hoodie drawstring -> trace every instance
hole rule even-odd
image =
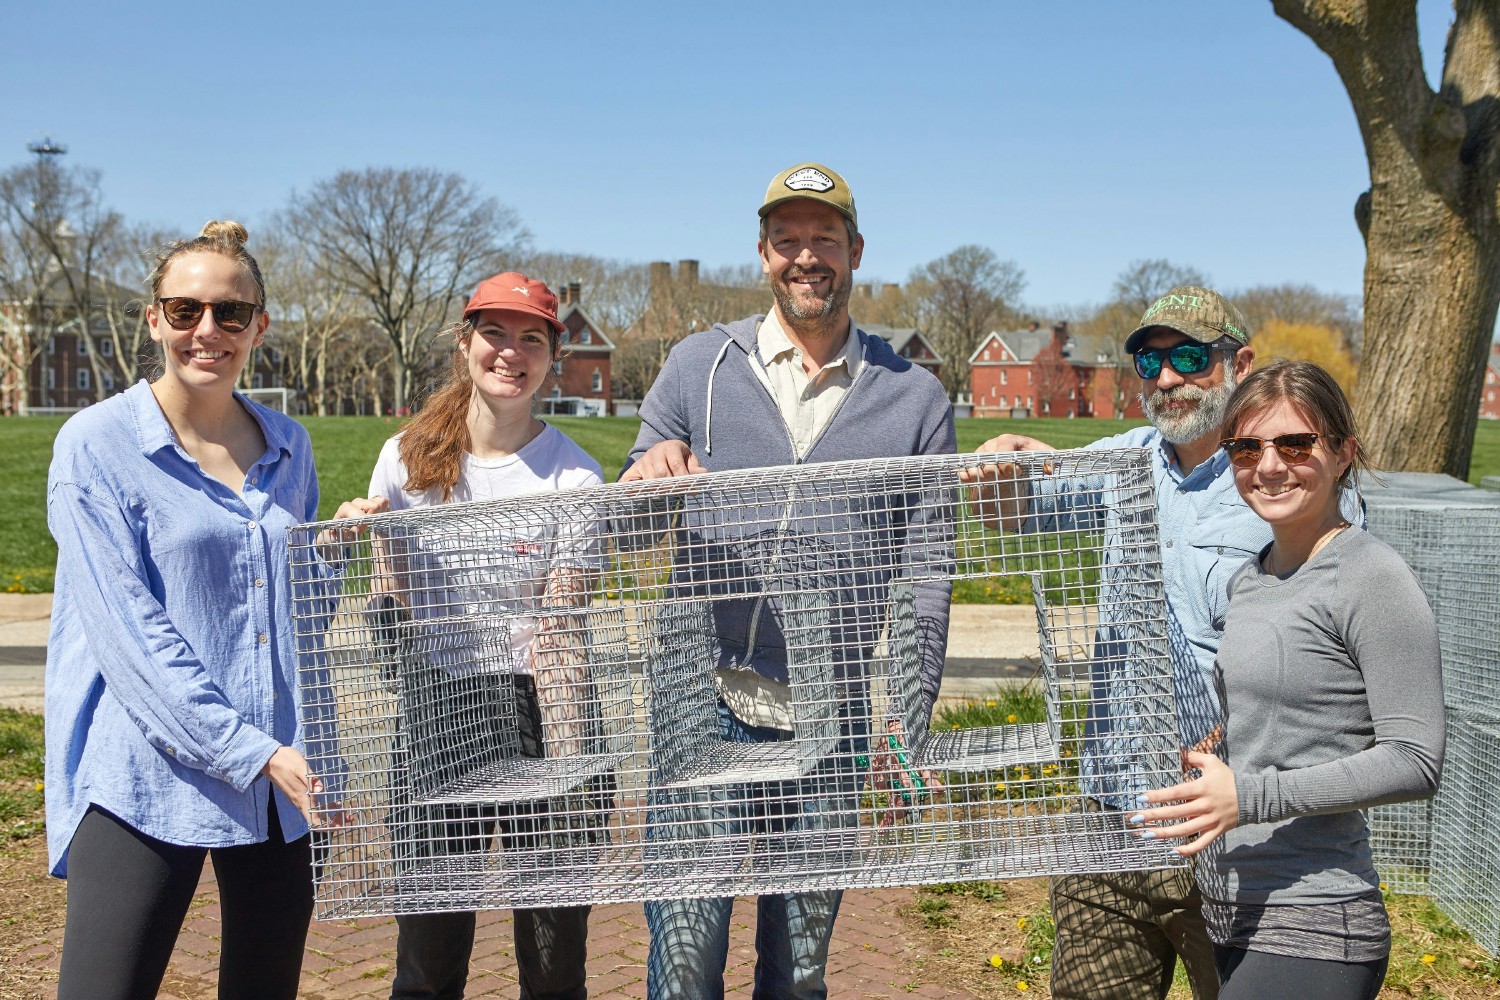
[[[707,396],[705,422],[705,455],[712,455],[712,438],[711,434],[712,422],[713,387],[715,375],[733,341],[726,336],[725,342],[718,352],[709,373],[707,385]]]

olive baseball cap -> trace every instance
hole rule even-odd
[[[1176,286],[1154,301],[1142,316],[1139,326],[1126,339],[1124,349],[1129,355],[1138,350],[1149,331],[1156,327],[1164,327],[1180,332],[1201,343],[1212,343],[1228,339],[1245,346],[1250,338],[1249,327],[1240,311],[1220,294],[1210,289],[1196,286]]]
[[[806,162],[790,167],[775,176],[768,187],[764,201],[758,213],[762,219],[777,205],[793,199],[804,198],[821,201],[833,207],[857,225],[855,202],[847,183],[839,174],[818,163]]]

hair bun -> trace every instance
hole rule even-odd
[[[231,220],[211,220],[204,225],[199,235],[202,238],[225,241],[243,245],[248,242],[248,232],[242,224]]]

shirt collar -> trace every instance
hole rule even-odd
[[[790,359],[791,352],[796,350],[780,321],[776,309],[772,308],[761,323],[757,332],[757,352],[763,365],[768,366],[781,361]],[[843,364],[851,380],[857,375],[863,355],[863,350],[859,332],[851,319],[848,333],[841,353],[825,366],[825,370]]]
[[[127,390],[124,395],[129,405],[135,426],[138,442],[143,454],[149,457],[163,449],[176,446],[176,439],[170,425],[155,398],[147,381],[141,380]],[[293,444],[282,422],[268,422],[257,408],[236,391],[233,398],[256,420],[267,443],[267,452],[278,451],[288,457],[292,454]]]

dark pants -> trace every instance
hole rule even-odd
[[[149,1000],[157,995],[186,912],[198,886],[205,855],[211,855],[221,901],[222,927],[218,996],[222,1000],[292,1000],[296,995],[313,901],[309,840],[305,835],[290,844],[283,842],[273,795],[268,816],[268,840],[259,844],[209,849],[168,844],[145,835],[104,810],[91,806],[75,833],[69,849],[66,923],[58,993],[58,1000]]]
[[[1280,998],[1303,1000],[1374,1000],[1380,992],[1387,969],[1389,957],[1367,962],[1348,962],[1303,958],[1215,946],[1214,955],[1221,982],[1220,1000],[1274,1000]]]
[[[587,927],[590,906],[514,910],[514,937],[521,1000],[583,1000],[587,997],[585,968]],[[463,997],[474,939],[476,918],[473,912],[398,915],[397,970],[392,992],[392,1000],[456,1000]]]
[[[391,816],[407,864],[487,850],[498,829],[503,850],[524,854],[549,845],[594,843],[606,836],[604,825],[612,797],[612,782],[598,780],[567,806],[570,823],[552,819],[546,800],[514,805],[480,804],[421,806],[399,801]],[[586,996],[586,945],[589,905],[514,910],[514,935],[521,1000],[583,1000]],[[464,996],[475,933],[475,912],[459,912],[398,915],[397,965],[391,993],[392,1000],[458,1000]],[[543,757],[541,712],[532,678],[519,675],[502,683],[513,684],[521,753],[533,757]],[[596,811],[579,827],[579,803],[586,802]],[[463,713],[471,710],[459,697],[448,711]],[[482,714],[485,707],[480,703],[473,710]]]

